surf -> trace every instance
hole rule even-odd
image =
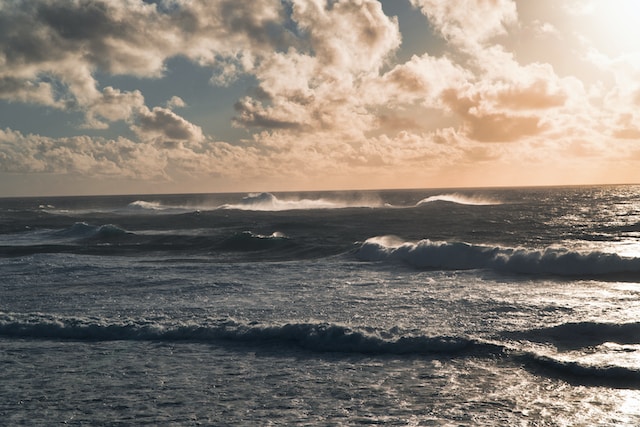
[[[515,248],[474,244],[463,242],[433,241],[426,239],[415,242],[410,242],[391,236],[380,236],[368,239],[360,245],[356,252],[356,258],[365,261],[383,261],[402,262],[416,268],[439,270],[461,270],[488,269],[500,272],[534,275],[554,275],[570,277],[609,276],[616,277],[621,276],[640,277],[640,257],[624,257],[617,254],[595,250],[589,251],[571,250],[559,247],[548,247],[540,249]]]
[[[237,203],[225,204],[219,207],[220,209],[256,211],[284,211],[293,210],[334,209],[357,208],[371,208],[385,206],[378,200],[368,200],[364,199],[348,200],[320,198],[313,199],[305,198],[280,198],[273,194],[268,192],[261,193],[251,193],[243,198]]]
[[[444,202],[463,205],[482,206],[498,205],[503,203],[499,201],[488,197],[486,197],[473,195],[469,196],[457,193],[449,193],[445,194],[442,194],[431,196],[424,198],[416,203],[416,207],[424,206],[436,202]]]

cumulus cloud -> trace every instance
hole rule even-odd
[[[367,125],[371,120],[361,101],[363,87],[370,77],[377,75],[392,53],[399,47],[401,38],[396,20],[385,15],[379,2],[370,0],[329,2],[321,0],[292,2],[292,18],[306,37],[306,45],[298,49],[291,47],[285,52],[277,52],[266,58],[253,71],[259,82],[259,96],[242,98],[235,106],[238,113],[234,123],[241,126],[269,129],[285,129],[312,131],[335,129],[339,131],[355,131],[359,123]]]
[[[412,4],[420,9],[429,19],[439,33],[448,40],[464,48],[474,47],[492,37],[506,33],[506,27],[517,22],[517,11],[515,2],[511,0],[459,0],[453,1],[431,0],[411,0]]]
[[[97,97],[87,106],[86,115],[86,127],[97,128],[108,128],[108,122],[130,119],[133,114],[144,107],[144,98],[140,91],[136,90],[132,92],[123,92],[118,89],[108,86],[102,92],[99,97]]]
[[[141,108],[138,113],[136,123],[132,128],[143,141],[155,140],[164,143],[169,143],[182,141],[193,142],[201,142],[204,138],[201,128],[193,124],[166,108],[160,107],[156,107],[151,110],[145,108]]]
[[[186,174],[196,177],[211,176],[217,174],[236,178],[252,167],[258,172],[262,169],[253,167],[260,162],[255,151],[249,148],[242,149],[223,142],[205,140],[196,145],[182,144],[162,144],[142,143],[122,137],[113,139],[82,136],[78,137],[53,138],[30,134],[26,135],[10,129],[0,130],[0,173],[41,173],[74,175],[86,177],[123,177],[141,180],[172,181],[171,172],[176,168]]]
[[[0,172],[31,173],[35,172],[76,174],[83,175],[124,176],[142,178],[154,178],[162,174],[163,159],[161,154],[149,145],[136,143],[123,137],[115,140],[85,137],[52,138],[35,135],[24,135],[18,131],[0,130]]]
[[[529,2],[510,0],[406,0],[405,6],[415,8],[443,44],[442,54],[427,47],[399,62],[397,53],[406,48],[398,19],[387,14],[378,0],[36,0],[0,3],[0,102],[33,104],[83,116],[82,129],[74,128],[65,139],[8,130],[0,130],[0,171],[28,173],[41,172],[170,180],[173,175],[223,176],[238,179],[243,173],[260,182],[265,177],[305,179],[305,174],[362,177],[392,178],[401,171],[428,179],[439,174],[452,178],[454,165],[464,165],[470,174],[490,165],[508,168],[510,158],[538,164],[553,163],[560,152],[582,158],[604,155],[607,138],[617,141],[631,159],[635,153],[626,145],[640,138],[640,116],[634,112],[640,103],[638,54],[610,58],[595,50],[581,53],[583,68],[573,76],[560,60],[553,63],[547,40],[576,39],[558,17]],[[225,107],[230,124],[247,132],[244,138],[222,143],[207,134],[207,112],[186,107],[186,94],[165,92],[161,100],[129,84],[118,88],[118,82],[160,82],[171,77],[172,58],[179,58],[193,66],[206,69],[211,87],[231,92],[238,83],[249,85]],[[124,130],[121,137],[104,137],[114,128]],[[595,68],[598,74],[590,81],[586,78]],[[556,8],[554,13],[566,13],[566,8]]]
[[[124,1],[84,0],[71,1],[35,0],[28,2],[11,2],[3,5],[0,20],[0,98],[11,101],[30,102],[61,108],[75,107],[88,112],[87,124],[105,127],[104,120],[118,120],[128,117],[111,109],[114,93],[99,90],[93,71],[98,70],[114,75],[123,74],[145,77],[162,77],[167,59],[180,54],[203,65],[213,65],[227,57],[236,58],[239,52],[246,52],[239,64],[249,69],[262,54],[269,54],[285,41],[285,32],[280,24],[282,8],[280,1],[268,0],[255,1],[201,0],[149,3],[139,0]],[[128,106],[139,101],[139,93],[117,94]],[[44,79],[59,82],[56,88]]]

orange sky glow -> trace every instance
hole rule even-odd
[[[198,0],[118,1],[96,0],[12,2],[0,0],[0,196],[61,194],[152,193],[602,184],[640,183],[640,2],[629,0],[347,0]]]

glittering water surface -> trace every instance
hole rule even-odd
[[[196,425],[335,424],[452,425],[637,425],[640,421],[640,187],[606,187],[443,191],[427,190],[336,193],[98,197],[0,200],[0,424],[10,425]]]

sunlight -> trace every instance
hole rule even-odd
[[[636,390],[621,390],[620,393],[622,400],[619,409],[620,413],[624,414],[635,419],[640,415],[640,393]]]
[[[638,21],[640,17],[640,2],[633,0],[594,0],[585,11],[592,17],[593,21],[590,20],[586,25],[590,28],[585,28],[586,34],[593,34],[595,44],[606,53],[615,55],[628,54],[639,50],[637,41],[640,37],[640,26],[638,26]]]
[[[623,257],[640,258],[640,242],[635,239],[627,239],[619,242],[612,248],[614,252]]]

